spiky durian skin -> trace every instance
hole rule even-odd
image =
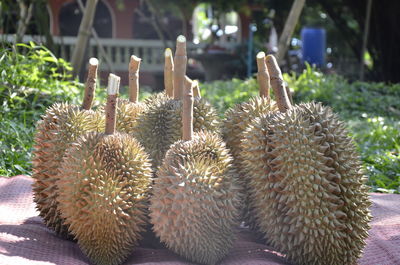
[[[240,145],[243,138],[243,134],[252,120],[262,115],[265,115],[272,112],[278,111],[278,108],[275,102],[263,97],[256,96],[250,99],[248,102],[244,102],[236,105],[232,108],[228,109],[225,114],[225,118],[223,122],[222,131],[223,137],[234,159],[233,163],[239,175],[241,184],[244,189],[243,192],[245,195],[245,201],[243,211],[243,220],[252,227],[254,226],[254,222],[252,216],[249,212],[247,194],[248,190],[246,187],[247,185],[245,168],[241,166],[242,162],[241,149]]]
[[[240,145],[243,138],[243,133],[247,128],[252,119],[278,110],[277,106],[275,102],[269,99],[257,96],[252,98],[247,102],[244,102],[236,105],[232,108],[228,109],[225,114],[225,119],[223,120],[222,133],[227,146],[230,150],[232,155],[234,158],[234,163],[237,168],[240,169],[241,161],[240,152],[241,154],[241,149]]]
[[[244,163],[251,176],[248,186],[250,190],[250,203],[259,229],[270,243],[279,250],[287,254],[287,258],[297,264],[355,264],[361,254],[368,236],[369,222],[371,218],[369,208],[371,203],[368,196],[360,161],[354,145],[343,124],[330,109],[319,104],[309,103],[299,105],[284,113],[271,114],[253,121],[245,133],[245,141],[242,142]]]
[[[126,99],[119,99],[117,106],[116,129],[118,132],[133,135],[136,129],[139,116],[145,112],[147,108],[146,104],[141,102],[133,103]],[[98,111],[104,115],[105,111],[105,107],[103,104]]]
[[[32,177],[34,178],[33,189],[34,201],[41,217],[47,226],[63,237],[70,238],[68,234],[68,226],[64,224],[64,220],[61,217],[56,199],[58,195],[58,190],[56,184],[58,178],[57,173],[66,149],[82,134],[89,131],[96,131],[104,121],[98,113],[90,110],[82,110],[77,106],[72,105],[65,103],[57,103],[48,108],[37,125],[37,129],[34,140],[33,162],[33,173]]]
[[[84,135],[68,149],[60,169],[60,178],[57,183],[60,190],[58,199],[62,216],[77,241],[80,248],[96,265],[112,265],[121,264],[131,252],[133,248],[141,238],[141,233],[145,231],[145,227],[148,222],[148,198],[152,181],[152,174],[150,160],[139,143],[132,137],[126,134],[105,135],[101,133],[89,133]]]
[[[164,161],[158,172],[153,189],[153,194],[150,200],[150,216],[154,231],[159,238],[173,251],[192,261],[205,264],[215,264],[229,252],[234,240],[234,229],[238,225],[241,203],[241,190],[237,183],[237,175],[231,164],[231,158],[221,138],[208,132],[200,132],[194,136],[193,140],[184,142],[180,141],[174,144],[167,153]]]
[[[143,103],[149,106],[157,103],[154,102],[157,102],[161,100],[170,99],[172,99],[164,92],[166,91],[161,91],[163,92],[160,92],[152,94],[148,97],[143,100]]]
[[[149,105],[147,110],[144,114],[140,116],[134,136],[138,139],[150,156],[154,168],[157,168],[161,163],[164,158],[167,151],[172,144],[182,138],[182,121],[181,117],[182,109],[182,104],[181,100],[176,100],[165,97],[161,97],[153,101],[153,104]],[[203,99],[195,97],[194,99],[193,116],[193,128],[195,132],[202,130],[206,130],[214,132],[219,131],[219,119],[216,111],[208,102]]]

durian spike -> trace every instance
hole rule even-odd
[[[266,58],[266,63],[270,77],[270,82],[274,92],[275,96],[275,100],[277,101],[278,107],[281,112],[285,112],[292,107],[292,104],[291,104],[287,94],[286,91],[282,74],[276,59],[273,55],[268,55]]]
[[[139,70],[140,66],[141,58],[138,57],[134,55],[132,55],[130,59],[129,68],[129,101],[133,103],[137,103],[138,102],[139,88]]]
[[[165,59],[164,70],[164,85],[166,93],[170,98],[174,98],[174,87],[173,83],[174,77],[174,64],[173,59],[172,52],[170,48],[166,48],[164,55]]]
[[[177,36],[176,49],[174,60],[174,80],[173,84],[174,88],[174,99],[178,100],[182,98],[182,94],[185,87],[185,83],[186,67],[187,63],[186,44],[186,39],[183,35]]]
[[[98,64],[98,60],[95,58],[90,58],[89,63],[87,80],[86,80],[84,96],[82,105],[82,109],[86,110],[90,110],[92,106],[95,93],[97,77]]]
[[[182,138],[184,141],[188,141],[192,140],[193,134],[193,98],[192,87],[192,83],[187,82],[184,90],[183,97],[182,121]]]
[[[193,94],[195,98],[196,97],[201,98],[201,95],[199,86],[199,82],[196,80],[195,79],[192,83]]]
[[[113,74],[109,74],[107,93],[108,94],[107,101],[105,109],[106,115],[106,124],[105,133],[106,135],[110,135],[114,134],[116,126],[116,107],[118,103],[118,96],[120,81],[120,77],[117,76]]]
[[[270,78],[266,64],[265,59],[265,53],[260,51],[257,55],[257,68],[258,66],[257,80],[259,84],[259,91],[260,97],[264,97],[265,98],[270,99]]]

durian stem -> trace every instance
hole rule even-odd
[[[292,104],[291,104],[287,94],[286,91],[282,74],[276,59],[273,55],[268,55],[266,58],[266,65],[267,65],[270,77],[270,82],[274,92],[276,101],[277,101],[278,107],[281,112],[285,112],[292,107]]]
[[[257,79],[259,86],[259,91],[260,97],[264,97],[265,98],[270,99],[270,78],[266,64],[265,59],[265,53],[260,51],[257,55],[257,66],[258,68]]]
[[[200,92],[199,85],[197,80],[193,80],[191,79],[187,76],[185,76],[185,87],[190,86],[192,87],[193,95],[194,97],[198,97],[201,98]]]
[[[133,103],[137,103],[138,102],[139,90],[139,70],[141,59],[137,57],[134,55],[132,55],[130,60],[129,67],[129,101]]]
[[[108,94],[106,106],[105,108],[106,118],[105,134],[107,135],[111,135],[115,133],[116,123],[116,111],[118,100],[118,96],[120,81],[120,77],[117,76],[113,74],[109,74],[107,93]]]
[[[176,50],[174,60],[174,80],[173,84],[174,90],[174,99],[178,100],[182,98],[182,94],[185,87],[185,83],[186,67],[187,63],[186,44],[186,39],[183,35],[179,35],[177,39],[176,46]]]
[[[170,98],[174,98],[174,87],[173,83],[174,77],[174,64],[173,59],[172,52],[170,48],[166,48],[164,55],[165,56],[164,73],[164,85],[166,93]]]
[[[192,86],[193,80],[189,78],[189,77],[185,75],[185,88],[188,86]]]
[[[186,82],[186,84],[183,95],[182,120],[182,138],[184,141],[188,141],[192,140],[193,132],[193,98],[192,87],[192,83]]]
[[[202,98],[201,97],[201,95],[199,86],[199,82],[196,80],[195,79],[192,83],[193,93],[194,97]]]
[[[292,94],[289,87],[286,85],[285,86],[286,92],[288,96],[290,102],[293,106],[293,101]]]
[[[86,110],[90,110],[92,106],[95,93],[97,77],[98,61],[96,58],[90,58],[89,63],[87,80],[86,81],[84,96],[82,105],[82,109]]]

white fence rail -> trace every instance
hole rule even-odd
[[[114,71],[127,71],[130,58],[133,54],[141,58],[142,58],[141,69],[143,71],[148,71],[152,72],[163,71],[164,57],[164,46],[161,40],[117,39],[99,39],[99,42],[92,38],[89,43],[88,51],[88,56],[99,58],[101,62],[100,67],[103,70],[111,70],[109,66],[107,66],[104,56],[100,51],[100,45],[102,46],[110,64],[111,64]],[[57,37],[59,36],[53,38],[54,42],[59,45],[59,50],[55,52],[56,55],[61,57],[70,62],[77,38],[75,37]],[[38,43],[44,43],[44,36],[24,36],[23,41],[24,42],[34,41]],[[204,48],[204,44],[198,44],[188,43],[188,53],[196,52]],[[14,35],[2,35],[0,39],[6,41],[13,42],[15,37]],[[175,44],[172,42],[168,42],[168,47],[174,48]]]

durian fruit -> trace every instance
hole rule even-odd
[[[89,68],[82,107],[73,105],[66,103],[56,103],[47,109],[41,120],[38,122],[34,141],[33,162],[33,191],[34,201],[41,217],[46,225],[60,235],[68,238],[68,227],[61,216],[56,199],[58,195],[58,189],[56,183],[58,170],[66,149],[82,134],[91,131],[97,131],[104,121],[97,113],[91,110],[95,89],[97,76],[98,60],[92,57],[89,62]]]
[[[143,115],[141,115],[137,124],[138,126],[135,136],[144,147],[151,157],[154,168],[157,168],[161,163],[167,151],[171,145],[182,137],[181,130],[182,125],[180,124],[182,110],[181,93],[179,86],[183,87],[185,82],[185,75],[186,69],[181,66],[182,63],[186,64],[187,59],[186,54],[186,40],[184,36],[179,36],[177,40],[177,47],[175,55],[174,72],[174,99],[167,97],[161,97],[153,101]],[[219,120],[217,112],[209,103],[200,97],[194,99],[194,131],[207,130],[214,132],[219,131]]]
[[[353,142],[343,124],[329,107],[325,107],[318,103],[308,103],[292,106],[284,88],[282,75],[274,57],[268,55],[267,64],[280,111],[257,118],[251,123],[245,132],[241,147],[246,169],[249,173],[248,187],[250,196],[249,202],[259,230],[270,244],[287,255],[287,258],[297,264],[322,264],[326,265],[343,264],[355,264],[362,253],[368,233],[370,218],[370,202],[365,185],[360,160]]]
[[[237,175],[231,164],[232,159],[225,145],[219,136],[210,132],[197,132],[193,137],[193,99],[190,85],[186,91],[183,103],[183,138],[172,145],[157,173],[150,202],[150,216],[154,231],[161,241],[171,250],[193,262],[205,264],[215,264],[228,253],[234,241],[234,230],[238,225],[241,202],[240,188],[237,183]]]
[[[119,82],[119,77],[111,74],[109,78],[105,133],[93,132],[81,136],[67,151],[61,167],[57,184],[59,188],[58,201],[62,216],[81,249],[95,265],[112,265],[121,264],[128,256],[141,238],[141,233],[145,231],[148,215],[147,211],[149,193],[152,181],[152,174],[150,160],[141,145],[132,136],[122,133],[115,133],[116,104]]]
[[[249,101],[238,104],[226,111],[222,129],[223,137],[234,159],[234,165],[239,174],[245,194],[247,193],[246,182],[247,184],[246,175],[248,174],[245,170],[245,168],[241,166],[243,160],[242,157],[241,142],[243,138],[243,133],[254,118],[273,112],[279,111],[275,101],[271,100],[270,95],[270,83],[268,71],[265,62],[265,53],[260,51],[257,55],[257,60],[258,72],[257,76],[259,87],[259,96],[253,97]],[[243,217],[244,221],[252,227],[254,226],[254,222],[248,208],[249,204],[245,202]],[[247,201],[247,195],[246,196],[245,201]]]
[[[259,96],[253,97],[247,102],[240,103],[231,108],[226,111],[222,129],[223,137],[226,142],[227,146],[231,151],[231,153],[235,159],[234,163],[240,172],[241,158],[240,154],[241,152],[240,144],[243,137],[243,133],[252,119],[271,112],[276,112],[278,108],[275,101],[271,100],[269,93],[270,87],[269,75],[265,63],[265,53],[260,51],[257,55],[258,72],[257,77],[259,85]]]
[[[116,129],[118,132],[125,133],[133,135],[140,115],[146,111],[147,105],[145,102],[138,102],[139,88],[139,71],[141,59],[134,55],[132,55],[130,59],[129,68],[129,100],[125,99],[118,99],[118,109],[116,123]],[[105,106],[104,105],[99,108],[99,112],[104,116],[104,111]]]

